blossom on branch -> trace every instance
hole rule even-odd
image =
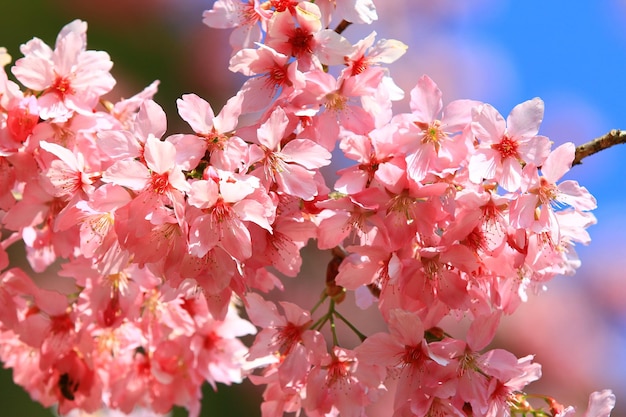
[[[391,104],[405,96],[385,65],[403,56],[407,46],[397,40],[375,40],[375,32],[354,43],[342,35],[351,23],[370,23],[378,17],[371,0],[301,1],[218,0],[202,15],[205,25],[232,29],[230,70],[250,78],[216,115],[211,104],[196,94],[184,94],[175,104],[191,133],[168,133],[166,112],[153,100],[158,81],[129,99],[111,103],[101,97],[115,86],[108,53],[86,49],[86,23],[76,19],[61,30],[53,49],[37,38],[25,43],[11,71],[21,86],[0,71],[0,298],[0,358],[34,399],[67,415],[71,410],[168,413],[174,406],[185,406],[192,417],[200,415],[202,385],[235,384],[247,378],[264,388],[261,412],[264,417],[293,413],[329,417],[468,415],[490,417],[512,415],[570,416],[574,411],[545,396],[549,411],[533,407],[524,389],[542,374],[532,355],[520,357],[491,345],[501,320],[558,274],[573,274],[580,264],[574,244],[587,244],[597,200],[574,180],[560,181],[580,153],[570,142],[552,150],[549,138],[538,135],[545,105],[538,97],[515,106],[506,120],[489,104],[465,99],[444,104],[440,88],[426,75],[419,77],[410,95],[408,112],[396,112]],[[301,282],[302,250],[310,241],[333,254],[325,268],[315,268],[320,288],[301,306],[270,290],[284,288],[283,274]],[[40,288],[25,271],[9,264],[8,248],[22,240],[31,269],[51,274]],[[353,292],[358,306],[382,326],[366,335],[344,311],[343,303]],[[586,417],[608,417],[616,399],[607,389],[591,395]],[[444,330],[452,318],[468,322],[466,334],[453,335]],[[335,184],[328,184],[325,168],[345,156]],[[0,66],[8,65],[11,57],[0,48]],[[56,279],[65,279],[65,289],[52,290]]]

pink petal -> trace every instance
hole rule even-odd
[[[284,193],[301,198],[304,200],[311,200],[317,193],[317,185],[314,180],[314,173],[296,164],[288,164],[286,169],[277,176],[277,182],[280,188]]]
[[[516,159],[512,158],[506,158],[502,163],[502,172],[500,177],[498,181],[500,186],[506,190],[511,192],[515,191],[519,188],[521,184],[522,172],[522,168],[520,164]]]
[[[224,222],[220,224],[221,231],[220,242],[220,246],[234,258],[240,261],[244,261],[252,256],[252,248],[251,239],[249,231],[245,225],[240,219],[235,217],[228,222]]]
[[[109,55],[103,51],[84,51],[78,58],[78,67],[75,73],[75,77],[72,83],[73,87],[80,90],[88,90],[98,95],[103,95],[112,90],[116,83],[115,79],[109,72],[113,65]]]
[[[105,171],[102,176],[103,181],[123,186],[139,192],[144,189],[147,184],[150,177],[149,170],[140,162],[133,160],[123,160],[116,162]]]
[[[537,135],[544,113],[544,102],[539,98],[534,98],[518,105],[512,110],[507,119],[507,129],[510,136],[515,138],[526,137],[531,137]]]
[[[506,124],[501,114],[489,104],[483,104],[482,106],[474,108],[472,111],[473,117],[472,130],[479,141],[489,144],[495,143],[499,143],[506,130]]]
[[[418,121],[429,123],[437,119],[442,107],[442,94],[440,90],[432,79],[425,75],[423,75],[418,81],[416,87],[411,90],[411,96],[410,107],[413,114]]]
[[[178,111],[182,119],[186,121],[195,132],[205,134],[210,133],[213,127],[213,120],[215,116],[211,106],[209,103],[195,94],[187,94],[182,96],[182,99],[177,100]]]
[[[284,134],[289,121],[285,112],[281,107],[277,107],[266,121],[257,129],[257,137],[260,144],[271,150],[276,150]]]
[[[422,322],[417,315],[403,310],[395,309],[390,311],[388,322],[390,333],[402,344],[406,346],[417,346],[421,344],[424,336],[424,327]]]
[[[493,339],[500,322],[501,313],[497,311],[490,314],[476,317],[472,322],[469,328],[466,338],[469,347],[474,351],[480,351],[487,347],[487,346]]]
[[[477,107],[483,103],[472,100],[455,100],[448,104],[443,111],[442,125],[443,125],[445,131],[449,133],[461,132],[466,126],[472,122],[472,109]]]
[[[168,142],[164,142],[151,135],[147,139],[144,150],[144,156],[147,164],[150,169],[155,172],[161,174],[168,172],[175,166],[175,148],[173,144]]]
[[[188,199],[188,203],[196,207],[203,209],[211,207],[215,204],[219,196],[217,184],[211,180],[200,180],[192,183]]]
[[[82,166],[79,169],[78,163],[76,157],[73,152],[66,148],[57,144],[44,141],[40,141],[40,147],[58,157],[62,161],[73,171],[81,171]]]
[[[274,327],[285,325],[286,321],[284,317],[278,313],[277,307],[274,303],[264,300],[259,294],[248,292],[245,299],[246,311],[251,321],[256,325],[263,328]]]
[[[166,131],[167,125],[166,115],[162,108],[157,103],[152,100],[146,100],[141,106],[135,120],[135,133],[136,131],[141,138],[146,138],[151,134],[160,139]]]
[[[213,5],[213,9],[204,11],[203,16],[203,23],[208,26],[216,28],[231,28],[235,27],[241,23],[239,16],[240,7],[238,3],[241,3],[239,1],[227,0],[218,0]]]
[[[601,391],[595,392],[590,395],[588,404],[588,408],[582,417],[609,417],[611,411],[614,407],[616,402],[616,398],[611,390],[606,389]]]
[[[53,66],[51,59],[52,54],[52,50],[38,38],[35,38],[20,48],[25,57],[17,60],[15,64],[11,69],[16,78],[26,87],[38,91],[42,91],[51,85],[54,77]]]
[[[287,161],[298,163],[308,169],[314,169],[331,164],[330,163],[331,153],[321,146],[310,140],[306,139],[294,139],[286,144],[281,153],[282,154],[290,158],[283,158]]]
[[[219,234],[211,220],[211,215],[201,215],[194,220],[189,231],[189,253],[194,256],[201,258],[205,256],[219,241]]]
[[[268,231],[272,233],[272,227],[267,218],[272,215],[272,212],[268,210],[266,206],[255,200],[247,199],[239,202],[232,208],[243,221],[250,221],[258,225]]]
[[[570,142],[561,145],[552,151],[547,157],[541,168],[542,175],[551,183],[555,183],[571,168],[575,153],[575,145]]]
[[[204,155],[206,150],[206,144],[204,140],[195,135],[181,134],[176,134],[166,138],[166,141],[172,143],[176,150],[176,165],[182,169],[188,171],[190,171],[196,167]]]
[[[58,40],[52,57],[55,68],[55,72],[60,76],[64,77],[70,74],[75,70],[74,68],[78,60],[78,55],[86,48],[80,35],[71,31],[66,36],[62,37]]]
[[[558,187],[559,191],[558,200],[570,205],[578,210],[592,210],[597,208],[597,201],[593,196],[585,187],[581,187],[576,181],[570,180],[561,182]]]
[[[96,133],[98,139],[96,143],[102,152],[114,160],[139,157],[141,149],[137,140],[130,131],[109,131],[105,130]]]

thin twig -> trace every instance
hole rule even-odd
[[[626,143],[626,130],[613,129],[608,133],[601,137],[596,138],[588,142],[577,147],[575,153],[575,157],[571,166],[582,164],[582,159],[618,144]]]

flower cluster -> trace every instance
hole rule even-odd
[[[159,83],[114,104],[102,98],[115,86],[107,53],[86,49],[86,23],[76,20],[62,29],[53,48],[36,38],[23,45],[11,72],[21,86],[0,71],[0,217],[3,233],[0,248],[0,360],[14,370],[14,380],[45,406],[58,403],[61,414],[76,408],[91,411],[106,407],[129,413],[137,407],[164,413],[178,404],[199,415],[201,384],[236,383],[247,377],[264,388],[263,417],[303,411],[310,416],[345,416],[386,415],[402,416],[449,415],[497,416],[530,411],[522,389],[540,376],[540,365],[500,349],[487,350],[503,314],[511,314],[533,292],[557,274],[572,274],[579,264],[573,245],[590,241],[585,229],[594,222],[595,199],[574,180],[558,182],[571,166],[576,148],[570,143],[552,149],[549,139],[538,134],[544,108],[539,98],[521,103],[505,118],[489,104],[462,99],[443,105],[442,94],[432,79],[423,75],[410,92],[410,112],[393,113],[392,102],[404,98],[385,66],[405,54],[405,44],[371,35],[354,43],[341,35],[349,23],[369,23],[377,18],[372,1],[219,0],[203,15],[206,25],[232,28],[230,69],[250,78],[216,115],[209,102],[192,93],[178,99],[178,111],[193,133],[167,134],[166,114],[152,99]],[[269,290],[282,288],[281,276],[297,276],[301,266],[300,250],[311,240],[333,253],[322,298],[311,311],[286,300],[278,304],[264,299]],[[40,273],[59,263],[58,276],[72,281],[72,290],[64,292],[37,285],[21,268],[8,268],[7,247],[23,240],[31,268]],[[389,330],[365,336],[337,310],[349,290],[363,309],[375,305]],[[331,189],[320,171],[339,150],[348,161]],[[446,317],[465,318],[471,323],[465,337],[453,337],[440,327]],[[593,395],[592,416],[607,416],[615,400],[610,391]],[[362,340],[357,346],[341,345],[334,324],[343,320]],[[573,411],[550,400],[550,415],[568,416]],[[254,333],[259,332],[248,349],[239,338]],[[328,302],[328,312],[316,319],[315,311]],[[12,59],[2,49],[0,60],[6,66]],[[329,325],[332,341],[320,330]]]

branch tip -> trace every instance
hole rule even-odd
[[[582,160],[587,157],[608,148],[618,144],[622,144],[626,143],[626,130],[614,129],[603,136],[594,139],[577,147],[576,146],[575,157],[571,165],[573,166],[582,164]]]

